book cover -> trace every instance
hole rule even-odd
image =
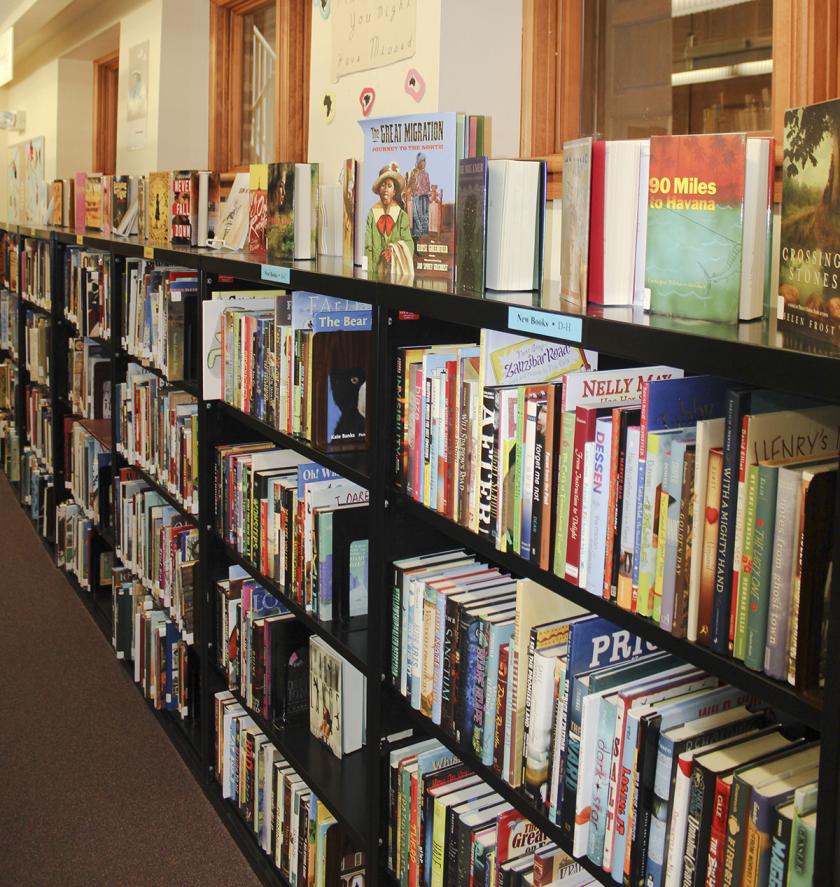
[[[779,284],[777,311],[779,329],[835,344],[840,343],[840,278],[834,262],[840,248],[840,190],[837,178],[838,139],[840,135],[840,101],[835,100],[785,111],[782,174],[782,197]]]
[[[485,289],[486,241],[487,233],[487,192],[488,170],[486,157],[459,159],[458,192],[456,207],[456,284],[459,292],[483,294]]]
[[[355,159],[349,158],[345,160],[342,172],[343,220],[342,236],[343,252],[343,266],[347,269],[352,269],[354,264],[356,222],[355,218],[357,198],[358,163]]]
[[[265,234],[265,247],[269,261],[286,261],[294,259],[295,251],[295,167],[295,163],[270,163],[268,167],[267,194],[267,216]]]
[[[129,176],[125,175],[115,175],[112,180],[111,191],[112,206],[111,213],[111,221],[112,229],[117,233],[122,233],[120,230],[129,207]]]
[[[147,187],[148,211],[147,209],[148,227],[146,233],[148,239],[161,243],[165,243],[169,241],[170,176],[169,172],[149,172]]]
[[[170,219],[170,243],[177,245],[196,246],[197,240],[198,180],[197,172],[189,171],[174,171],[170,177],[171,188]]]
[[[269,164],[265,163],[250,164],[249,175],[248,230],[248,251],[252,253],[266,251],[267,204]]]
[[[721,135],[655,136],[651,138],[645,286],[650,290],[651,311],[677,316],[735,323],[738,319],[741,282],[742,222],[746,165],[746,137],[742,134]]]
[[[83,230],[86,226],[86,186],[87,174],[83,172],[76,173],[75,180],[75,206],[74,219],[76,230]]]
[[[84,224],[86,228],[97,231],[101,230],[102,224],[102,176],[98,174],[91,174],[86,177],[84,188],[84,203],[85,207],[84,218]]]
[[[592,151],[592,138],[588,137],[563,143],[563,177],[562,218],[564,222],[561,231],[561,297],[585,306],[587,300],[590,194]]]
[[[451,279],[455,265],[455,205],[458,152],[457,145],[457,114],[445,112],[360,120],[365,146],[361,188],[361,210],[365,217],[365,252],[368,273],[371,278],[391,279],[414,274],[424,277]]]
[[[58,227],[66,223],[63,216],[63,194],[64,184],[62,179],[55,179],[51,185],[51,198],[52,212],[50,222],[53,226]]]

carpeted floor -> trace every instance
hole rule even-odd
[[[58,885],[252,885],[260,883],[215,812],[80,601],[50,559],[4,477],[0,476],[0,652],[3,664],[0,704],[0,885]]]

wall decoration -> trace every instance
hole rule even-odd
[[[416,102],[420,102],[424,97],[426,90],[426,85],[425,80],[419,72],[414,68],[410,68],[406,74],[405,83],[405,92],[412,97]]]
[[[331,76],[334,83],[340,78],[355,72],[384,67],[415,55],[417,34],[416,2],[383,4],[378,0],[332,0],[332,43]]]
[[[11,224],[20,224],[21,165],[21,145],[9,146],[8,153],[7,176],[7,221]]]
[[[314,4],[318,9],[322,18],[326,20],[329,19],[331,10],[331,0],[313,0]]]
[[[326,122],[329,124],[334,120],[336,109],[336,98],[333,92],[325,92],[322,101],[322,108]]]
[[[129,48],[128,76],[128,91],[127,114],[130,150],[142,150],[146,145],[146,140],[148,109],[149,55],[149,41],[148,40]]]
[[[373,108],[376,97],[376,91],[371,87],[366,87],[360,92],[359,99],[363,116],[368,118]]]

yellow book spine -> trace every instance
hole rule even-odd
[[[445,806],[441,799],[436,799],[434,804],[433,817],[432,862],[432,876],[431,887],[443,887],[444,864],[445,854],[445,825],[446,819]]]
[[[660,493],[659,511],[656,542],[657,548],[652,613],[654,620],[658,622],[661,614],[661,601],[663,592],[667,525],[667,515],[669,500],[668,493],[664,490]]]

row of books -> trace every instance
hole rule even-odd
[[[68,370],[67,377],[70,381],[68,394],[70,402],[71,412],[75,415],[90,419],[110,419],[112,406],[111,358],[106,349],[100,344],[89,338],[71,337],[68,341]]]
[[[66,484],[74,499],[78,503],[86,517],[93,521],[95,527],[107,526],[110,522],[111,512],[111,502],[112,454],[110,444],[110,420],[95,420],[65,421],[65,459],[69,467]]]
[[[112,313],[111,300],[110,258],[108,253],[91,250],[81,250],[70,246],[64,252],[64,315],[77,329],[81,335],[105,339],[110,339],[110,326]]]
[[[113,552],[103,552],[95,543],[96,529],[94,521],[86,515],[81,505],[72,499],[68,499],[55,506],[55,552],[57,565],[76,577],[81,588],[91,592],[109,583],[113,566]]]
[[[34,456],[52,473],[53,457],[52,418],[52,407],[48,391],[38,385],[27,385],[25,393],[25,410],[24,423],[26,438]]]
[[[6,411],[0,411],[0,466],[8,479],[13,482],[20,481],[20,459],[21,455],[20,440],[14,415]]]
[[[112,642],[117,658],[133,662],[133,678],[140,686],[145,696],[157,709],[175,712],[184,720],[192,714],[191,665],[190,649],[193,642],[192,632],[179,627],[177,622],[159,603],[140,580],[126,567],[117,567],[113,570],[112,583],[113,611]]]
[[[397,687],[415,706],[522,793],[564,831],[576,857],[586,856],[619,883],[679,884],[683,885],[765,883],[771,862],[770,820],[773,804],[790,803],[796,788],[816,781],[819,745],[803,743],[801,731],[782,731],[767,712],[753,707],[754,698],[671,656],[659,652],[600,617],[588,615],[529,581],[514,582],[455,550],[395,563],[394,600],[408,593],[408,611],[394,640],[391,677]],[[746,794],[729,793],[743,766],[763,766],[745,778]],[[773,799],[759,814],[760,798]],[[419,618],[411,600],[423,602]],[[783,851],[790,855],[789,837]]]
[[[16,364],[9,358],[0,361],[0,411],[12,411],[15,407],[15,395],[17,383],[17,373]]]
[[[77,173],[74,178],[56,179],[51,186],[50,223],[55,226],[89,230],[121,236],[135,235],[165,243],[204,246],[214,237],[219,223],[220,199],[220,178],[218,173],[188,171],[152,172],[148,176],[104,175],[97,173]]]
[[[686,136],[654,136],[649,139],[618,141],[579,139],[564,145],[564,180],[570,183],[563,201],[563,218],[569,220],[561,232],[561,295],[579,303],[588,301],[608,305],[646,304],[655,312],[723,322],[760,318],[769,306],[772,241],[772,199],[774,139],[737,134]]]
[[[353,625],[367,614],[368,594],[367,490],[291,450],[280,449],[269,443],[248,443],[216,447],[214,490],[216,527],[222,538],[262,573],[280,584],[286,595],[322,621],[338,619]]]
[[[404,887],[420,884],[436,887],[494,884],[507,887],[581,887],[597,883],[579,864],[545,836],[523,813],[513,807],[476,775],[454,754],[435,740],[421,740],[414,737],[395,744],[388,753],[388,868]]]
[[[286,882],[295,887],[330,887],[334,885],[363,885],[365,876],[365,862],[363,853],[355,851],[344,829],[258,726],[230,691],[221,691],[214,696],[214,775],[221,787],[223,797],[229,799],[252,830],[261,847],[273,862]]]
[[[198,275],[195,271],[180,269],[143,259],[127,259],[124,275],[121,338],[122,348],[129,354],[160,371],[172,382],[191,377],[189,358],[191,352],[191,324],[185,322],[190,313],[189,307],[197,299]]]
[[[51,343],[52,332],[51,323],[49,316],[33,310],[27,310],[25,316],[25,367],[29,375],[31,382],[49,386]]]
[[[309,635],[282,603],[238,566],[230,566],[228,578],[216,581],[216,645],[217,665],[226,674],[229,689],[237,692],[251,710],[270,723],[285,723],[306,716],[308,711],[309,671]]]
[[[48,539],[54,539],[56,495],[52,470],[32,447],[24,446],[22,454],[20,471],[21,499],[31,519],[41,534]]]
[[[128,363],[125,381],[116,385],[116,449],[130,464],[142,468],[181,503],[186,513],[198,513],[198,406],[195,396],[167,386],[166,382],[134,363]]]
[[[198,529],[144,480],[138,476],[135,469],[127,467],[116,473],[113,479],[116,552],[123,565],[132,571],[150,593],[155,603],[169,611],[172,618],[179,627],[190,630],[185,615],[193,611],[190,595],[196,587],[199,540]]]
[[[205,398],[218,398],[284,432],[300,436],[322,450],[364,449],[367,439],[366,381],[370,377],[372,346],[372,311],[369,304],[304,292],[296,292],[288,296],[261,297],[263,293],[241,293],[231,299],[213,299],[203,304],[203,333],[207,367],[204,373]]]
[[[805,398],[741,386],[710,376],[683,377],[682,370],[661,366],[595,371],[587,354],[574,349],[553,357],[551,344],[483,330],[480,345],[423,346],[400,349],[397,359],[397,480],[406,494],[491,540],[500,550],[513,552],[630,611],[653,619],[671,633],[736,656],[753,668],[803,687],[818,683],[822,605],[838,448],[838,409]],[[797,644],[800,629],[811,640]],[[760,477],[762,512],[757,514]]]
[[[20,283],[23,296],[46,310],[50,310],[51,304],[51,261],[50,244],[45,241],[34,239],[26,239],[21,254],[21,276]]]
[[[3,288],[0,292],[0,348],[9,352],[14,356],[18,347],[18,299],[15,293]]]

